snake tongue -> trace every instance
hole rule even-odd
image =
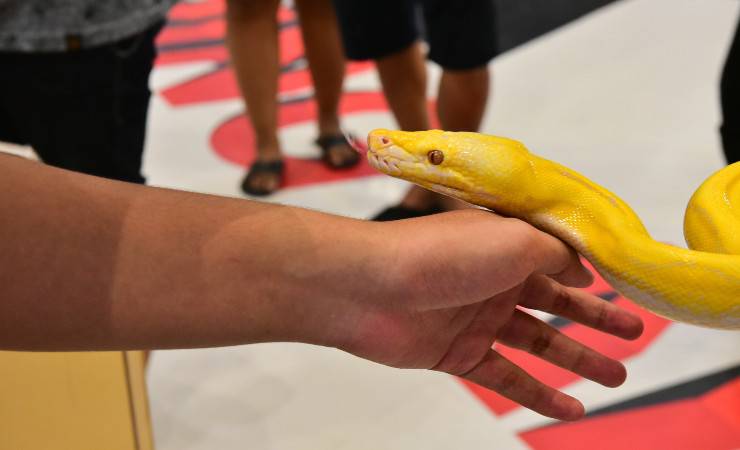
[[[357,153],[361,155],[365,155],[368,151],[368,147],[360,140],[356,138],[347,131],[343,129],[341,131],[345,139],[349,144]]]

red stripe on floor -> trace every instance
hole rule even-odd
[[[225,122],[212,134],[211,145],[221,157],[228,161],[241,166],[246,166],[255,158],[254,135],[251,125],[245,116],[237,116]],[[291,187],[345,180],[379,174],[371,168],[364,159],[360,165],[348,170],[331,170],[319,161],[286,157],[285,187]],[[342,98],[341,111],[344,116],[358,113],[387,110],[387,105],[381,93],[375,92],[362,92],[358,93],[346,93]],[[279,126],[282,128],[304,123],[310,123],[316,120],[316,107],[313,101],[308,100],[300,102],[282,105],[279,111]]]
[[[579,422],[542,428],[521,434],[522,438],[535,450],[559,450],[565,448],[572,450],[651,450],[660,449],[683,450],[730,450],[740,448],[740,379],[715,390],[698,399],[679,401],[587,419]]]
[[[223,39],[225,35],[226,29],[225,21],[221,18],[214,18],[214,19],[188,26],[166,27],[160,33],[157,38],[157,44],[158,46],[190,42],[196,42],[199,40],[206,40]]]
[[[170,10],[169,17],[172,20],[191,20],[225,13],[225,2],[222,0],[207,0],[196,3],[180,2]]]

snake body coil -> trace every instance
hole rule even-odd
[[[714,328],[740,329],[740,167],[740,163],[726,167],[709,178],[695,193],[688,205],[685,218],[685,236],[690,249],[676,247],[653,240],[633,210],[613,193],[560,164],[535,156],[518,141],[475,133],[447,132],[436,130],[417,132],[375,130],[368,135],[368,159],[372,166],[387,174],[527,222],[565,241],[583,255],[616,290],[647,309],[673,320]]]

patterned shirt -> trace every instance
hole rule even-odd
[[[115,42],[135,35],[165,19],[168,10],[178,0],[0,0],[0,51],[44,52],[49,51],[58,52],[78,48],[88,48]]]

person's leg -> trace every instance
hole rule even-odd
[[[488,63],[497,54],[497,39],[495,23],[495,6],[493,0],[461,0],[454,2],[443,0],[422,0],[424,16],[430,48],[429,58],[444,69],[439,88],[438,99],[438,113],[441,125],[444,129],[452,131],[478,131],[489,96],[489,80]]]
[[[426,95],[426,68],[420,44],[416,43],[407,49],[376,61],[378,70],[386,97],[400,127],[406,131],[430,129]],[[478,131],[488,98],[489,84],[489,74],[487,66],[465,70],[444,70],[440,83],[437,104],[437,109],[441,127],[446,130],[455,131]],[[461,203],[414,185],[409,191],[402,201],[400,206],[416,211],[423,211],[437,208],[446,210],[461,208]]]
[[[416,16],[415,0],[333,0],[336,9],[346,56],[353,60],[375,60],[385,97],[399,127],[405,130],[424,130],[430,127],[426,95],[427,77],[424,58],[419,41],[419,32]],[[427,214],[434,206],[435,194],[417,187],[412,187],[400,205],[388,208],[376,216],[374,220],[390,220]]]
[[[437,113],[442,128],[451,131],[478,131],[489,99],[490,85],[489,61],[497,54],[497,41],[494,0],[461,0],[454,2],[443,0],[422,0],[423,10],[430,50],[429,59],[443,67],[443,72],[438,90]],[[446,198],[441,203],[444,209],[461,208],[463,203]]]
[[[346,56],[352,60],[375,60],[386,99],[399,126],[405,130],[421,130],[429,128],[429,118],[427,109],[426,90],[427,77],[423,54],[419,42],[419,32],[416,16],[415,0],[334,0]]]
[[[444,68],[438,91],[437,110],[440,125],[443,129],[453,131],[478,131],[488,102],[490,77],[487,64],[496,53],[495,14],[492,0],[479,0],[450,2],[443,0],[426,0],[422,2],[427,35],[430,46],[430,58]],[[457,209],[465,206],[461,202],[414,187],[408,192],[401,205],[414,210]],[[403,75],[402,69],[408,72],[408,67],[402,67],[398,61],[391,61],[400,73],[393,73],[391,68],[386,69],[395,79]],[[409,99],[410,95],[399,92],[397,97]],[[392,93],[386,89],[387,98],[392,102]],[[423,70],[423,60],[419,55],[417,59]],[[383,75],[384,88],[390,84]],[[392,107],[395,111],[404,109]],[[429,127],[427,118],[425,128]]]
[[[336,11],[346,55],[350,60],[375,60],[386,99],[400,127],[405,130],[420,130],[430,127],[426,101],[426,70],[419,40],[419,34],[414,0],[333,0]]]
[[[729,51],[722,75],[721,86],[721,100],[723,119],[723,123],[720,129],[725,157],[728,164],[740,161],[740,24],[739,24]]]
[[[419,40],[420,35],[417,24],[416,0],[399,1],[395,0],[379,1],[335,0],[346,53],[350,59],[375,59],[385,97],[400,128],[408,131],[429,129],[431,125],[426,97],[427,77],[424,55]],[[414,185],[400,203],[381,212],[374,220],[391,220],[419,216],[449,208],[444,197]]]
[[[487,66],[465,70],[444,70],[440,81],[437,105],[438,116],[443,129],[450,131],[477,131],[480,127],[489,95],[489,71]]]
[[[341,168],[355,165],[359,160],[359,155],[344,138],[341,128],[339,116],[339,105],[342,92],[345,69],[345,63],[335,11],[330,0],[295,0],[300,19],[305,51],[314,85],[315,97],[318,109],[318,137],[317,142],[322,148],[325,160],[330,167]]]
[[[376,64],[381,81],[384,93],[393,114],[401,129],[408,131],[425,130],[431,127],[426,95],[427,81],[427,71],[420,43],[416,42],[407,48],[391,55],[378,59]],[[441,196],[418,186],[413,185],[409,190],[398,206],[392,207],[382,212],[374,219],[379,220],[390,220],[421,215],[441,209]]]
[[[271,164],[282,159],[277,132],[277,101],[278,79],[280,70],[279,61],[278,26],[276,13],[280,0],[227,0],[227,39],[232,58],[232,63],[247,109],[247,113],[255,132],[257,152],[257,162],[265,163],[257,166],[268,169],[280,167]],[[278,189],[283,175],[277,170],[255,170],[253,165],[253,173],[244,180],[243,189],[249,193],[257,195],[271,193]]]
[[[400,128],[407,131],[425,130],[430,127],[430,122],[427,104],[426,92],[427,86],[427,76],[423,53],[420,42],[416,42],[400,51],[376,60],[376,64],[385,97]]]
[[[437,103],[437,112],[441,128],[448,131],[477,131],[480,127],[488,97],[489,85],[489,73],[487,67],[461,71],[454,71],[444,70],[440,82]],[[413,186],[401,202],[402,206],[414,210],[420,211],[437,209],[446,211],[470,207],[466,203],[443,195],[437,194],[417,186]]]

